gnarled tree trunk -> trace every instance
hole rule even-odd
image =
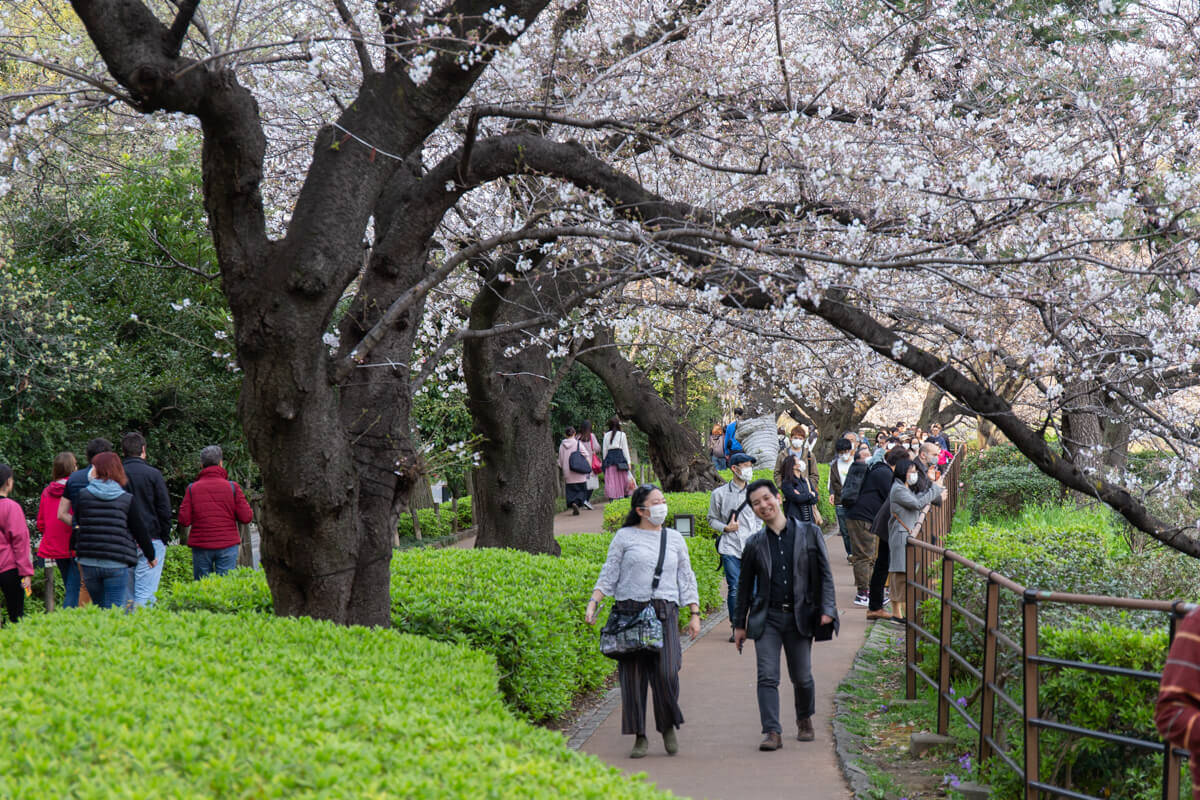
[[[647,435],[650,461],[665,491],[709,491],[720,482],[699,433],[680,420],[677,410],[662,398],[645,375],[622,356],[610,330],[598,330],[576,358],[595,373],[607,386],[618,412],[624,417],[631,420]]]

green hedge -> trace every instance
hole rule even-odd
[[[1044,474],[1030,463],[1019,465],[1001,465],[975,471],[969,483],[970,491],[969,507],[972,519],[1016,516],[1026,505],[1039,505],[1057,502],[1062,497],[1062,486],[1058,481]]]
[[[689,559],[697,579],[701,611],[707,611],[721,607],[723,600],[721,591],[722,575],[718,570],[720,562],[710,538],[692,536],[684,538],[689,550]],[[611,533],[561,535],[558,540],[563,556],[586,560],[597,576],[605,560],[612,537]],[[687,625],[689,612],[686,606],[680,609],[680,628]]]
[[[393,623],[398,630],[440,640],[467,643],[493,655],[500,670],[500,687],[512,709],[532,719],[550,718],[566,712],[576,694],[598,687],[612,670],[613,662],[599,654],[596,630],[583,622],[583,612],[599,568],[583,559],[536,556],[508,549],[423,549],[398,552],[393,558],[391,592]],[[273,605],[262,571],[239,570],[227,575],[181,586],[162,600],[167,610],[250,611],[269,612]]]
[[[566,749],[560,733],[539,729],[507,715],[496,693],[494,665],[487,655],[394,632],[256,615],[168,614],[154,611],[132,615],[83,610],[33,618],[0,632],[0,797],[118,797],[337,798],[390,797],[453,798],[500,797],[559,798],[567,786],[573,798],[668,798],[641,781],[630,781],[595,758]]]
[[[423,539],[438,539],[453,535],[452,523],[455,513],[450,502],[441,503],[438,513],[432,508],[417,509],[417,515]],[[458,500],[457,516],[458,520],[458,530],[463,530],[473,525],[472,501],[470,497],[463,497]],[[400,539],[415,538],[411,514],[405,512],[398,521],[397,529]]]

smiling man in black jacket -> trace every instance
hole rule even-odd
[[[823,535],[815,524],[786,518],[775,485],[767,479],[750,483],[746,492],[755,515],[766,524],[744,544],[734,622],[736,647],[740,653],[746,638],[755,640],[758,704],[764,737],[758,749],[771,752],[782,747],[782,729],[779,717],[780,650],[786,657],[789,676],[793,685],[798,741],[812,741],[815,737],[812,720],[816,700],[811,669],[811,645],[818,626],[837,628],[836,600],[832,574]]]

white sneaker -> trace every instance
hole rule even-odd
[[[857,594],[854,600],[854,604],[858,606],[869,606],[869,596],[866,594]]]
[[[583,501],[583,506],[587,508],[589,510],[594,510],[593,506],[587,501]]]

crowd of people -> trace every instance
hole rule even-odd
[[[817,504],[822,491],[836,510],[838,529],[854,576],[857,606],[865,606],[867,619],[904,622],[906,539],[925,507],[942,502],[943,472],[953,455],[940,426],[909,431],[903,423],[877,432],[872,441],[850,430],[837,439],[826,485],[821,485],[812,432],[803,424],[781,433],[773,480],[753,477],[757,459],[740,446],[737,420],[711,429],[710,450],[715,467],[731,469],[731,479],[712,491],[707,519],[717,536],[716,546],[727,585],[731,641],[740,653],[747,639],[755,642],[757,697],[763,738],[758,749],[771,752],[783,747],[779,689],[783,660],[792,685],[797,741],[814,741],[815,688],[811,668],[812,642],[831,638],[840,626],[831,567]],[[669,755],[679,751],[676,729],[684,722],[678,701],[681,646],[675,621],[681,605],[690,607],[689,633],[694,638],[700,630],[696,582],[682,536],[664,525],[669,510],[660,488],[645,484],[633,490],[628,518],[614,537],[585,612],[585,621],[595,623],[599,603],[606,595],[615,599],[614,611],[629,612],[649,606],[664,624],[662,650],[619,659],[623,734],[635,736],[632,759],[647,755],[646,696],[652,691],[655,726]],[[565,476],[570,453],[589,449],[586,435],[569,435],[559,449]],[[650,578],[665,565],[663,580]]]
[[[56,565],[64,587],[63,607],[79,606],[82,587],[98,606],[132,609],[154,604],[174,519],[168,489],[162,473],[147,462],[146,439],[138,432],[127,433],[120,439],[122,457],[116,454],[109,439],[93,438],[86,447],[87,464],[80,468],[73,452],[58,453],[53,462],[51,482],[41,492],[35,526],[41,536],[36,555]],[[254,515],[241,487],[227,477],[221,447],[212,444],[200,452],[200,475],[186,489],[177,517],[183,539],[191,550],[194,579],[235,569],[242,538],[237,525],[249,523]],[[14,488],[13,470],[0,463],[0,583],[10,621],[22,618],[34,571],[29,528],[22,507],[10,497]]]
[[[565,486],[566,504],[574,515],[579,515],[581,508],[592,509],[591,499],[593,492],[600,487],[600,476],[603,475],[604,494],[607,500],[619,499],[631,496],[636,487],[631,471],[632,456],[627,436],[623,430],[619,418],[614,416],[608,420],[608,430],[604,433],[602,442],[597,440],[589,420],[582,421],[577,428],[573,426],[567,427],[558,452],[558,462]]]

